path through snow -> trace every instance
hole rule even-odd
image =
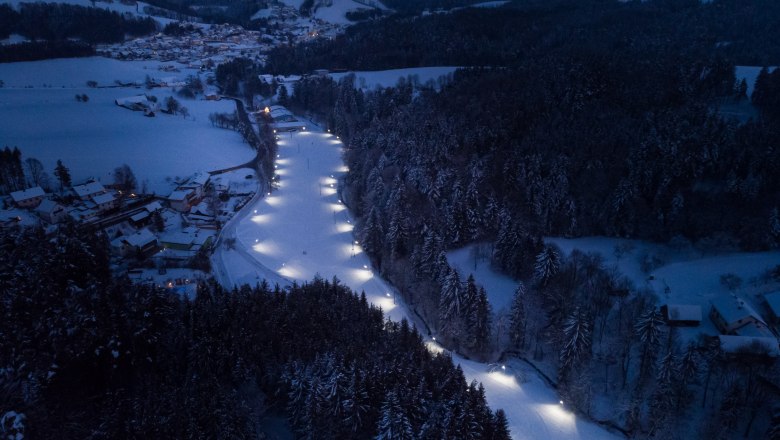
[[[269,196],[254,199],[223,231],[223,238],[235,236],[237,240],[235,252],[219,247],[214,258],[217,262],[215,272],[222,285],[247,282],[252,283],[270,273],[272,283],[284,279],[304,282],[318,275],[328,279],[336,276],[355,291],[365,291],[369,301],[380,306],[394,320],[405,318],[415,321],[403,303],[396,302],[393,290],[371,270],[370,262],[352,235],[353,221],[346,208],[339,200],[336,187],[339,179],[347,170],[341,159],[342,143],[331,134],[316,130],[282,135],[279,144],[279,157],[276,162],[277,172],[281,178],[279,189]],[[489,371],[488,365],[453,356],[453,360],[460,364],[468,380],[476,380],[484,384],[488,401],[493,409],[503,408],[506,412],[513,439],[589,439],[618,438],[594,424],[580,420],[559,403],[556,394],[535,374],[518,362],[507,365],[507,370]],[[434,350],[442,350],[430,339],[427,344]],[[255,259],[254,263],[247,263],[245,252]],[[519,383],[516,377],[529,378]]]

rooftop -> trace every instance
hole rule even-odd
[[[751,316],[763,323],[763,319],[760,316],[749,304],[739,297],[734,297],[730,296],[721,296],[711,300],[712,305],[729,325],[730,325]]]
[[[94,194],[106,191],[103,185],[98,182],[93,181],[82,185],[78,185],[73,187],[74,192],[81,198],[87,197]]]
[[[29,188],[19,191],[15,191],[10,194],[14,202],[18,202],[28,200],[37,197],[45,197],[45,191],[39,186],[34,186],[36,187]]]
[[[702,315],[701,306],[695,305],[667,304],[668,316],[669,319],[677,321],[701,321]]]
[[[92,198],[95,203],[99,205],[106,203],[109,203],[115,200],[114,195],[109,193],[104,193],[106,194],[101,194],[93,196]]]

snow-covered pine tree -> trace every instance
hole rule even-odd
[[[383,230],[378,211],[375,207],[372,207],[366,222],[361,229],[360,234],[360,244],[368,255],[377,262],[377,266],[381,267]]]
[[[464,290],[457,269],[450,269],[445,277],[443,282],[440,296],[439,315],[440,330],[451,336],[457,336],[460,332],[460,319],[464,310]]]
[[[559,359],[559,381],[564,382],[568,381],[568,376],[572,369],[578,366],[590,356],[590,350],[592,342],[592,330],[591,319],[587,311],[579,307],[577,307],[564,323],[563,332],[563,345],[560,352]]]
[[[471,315],[468,320],[470,336],[472,341],[472,349],[479,353],[484,354],[489,349],[491,340],[491,313],[490,306],[485,289],[480,286],[471,308]]]
[[[554,245],[547,244],[541,252],[537,256],[534,271],[535,279],[542,285],[546,285],[550,278],[557,274],[560,266],[560,254]]]
[[[411,424],[399,400],[395,391],[390,391],[387,395],[382,406],[380,413],[375,440],[410,440],[415,439]]]
[[[515,290],[510,313],[509,334],[511,346],[516,349],[523,349],[525,344],[526,330],[526,313],[525,298],[526,292],[524,283],[521,280]]]
[[[663,328],[665,324],[662,313],[655,307],[651,307],[640,315],[634,327],[635,333],[639,340],[641,345],[641,355],[639,375],[640,382],[647,378],[651,367],[655,358],[655,354],[660,345]]]

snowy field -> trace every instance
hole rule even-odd
[[[355,86],[365,90],[370,90],[379,87],[383,88],[395,86],[401,78],[413,77],[418,83],[422,85],[431,80],[435,81],[440,77],[452,74],[459,67],[445,66],[438,66],[436,67],[428,67],[397,69],[378,71],[360,71],[337,73],[331,73],[330,75],[333,80],[338,81],[345,76],[351,74],[355,74]]]
[[[146,75],[155,78],[175,77],[184,81],[188,75],[198,74],[196,70],[188,69],[175,62],[164,63],[157,61],[121,61],[113,59],[100,57],[53,59],[40,61],[5,63],[0,64],[0,80],[4,80],[4,88],[40,88],[44,87],[59,88],[86,88],[86,83],[91,80],[96,81],[99,87],[115,86],[117,80],[123,83],[136,83],[143,84]],[[158,69],[161,65],[172,66],[180,70],[180,72],[164,72]]]
[[[25,158],[34,157],[41,161],[52,179],[55,163],[59,158],[70,170],[74,183],[92,176],[111,183],[109,173],[124,163],[132,168],[140,186],[146,180],[149,191],[167,195],[176,177],[186,177],[197,171],[209,171],[239,165],[252,159],[255,153],[243,141],[238,133],[213,127],[207,117],[212,112],[234,112],[235,106],[232,101],[178,100],[191,112],[188,118],[159,113],[156,117],[148,118],[141,113],[115,106],[114,99],[145,93],[157,96],[160,102],[173,93],[171,89],[161,88],[148,91],[142,88],[88,88],[85,84],[89,78],[107,84],[115,79],[142,81],[147,73],[166,74],[156,70],[156,63],[123,62],[99,58],[56,60],[27,63],[0,64],[0,77],[7,85],[0,90],[0,146],[18,146]],[[75,94],[87,94],[90,100],[85,103],[75,101]]]
[[[312,17],[331,23],[341,25],[349,25],[354,23],[346,18],[346,13],[349,11],[368,8],[366,5],[352,0],[331,0],[329,6],[324,4],[318,6]],[[305,0],[282,0],[281,3],[299,9]],[[375,1],[374,4],[382,9],[387,9],[379,2]],[[300,20],[304,25],[308,20],[308,18],[301,18]],[[327,2],[314,1],[315,7],[320,3],[329,3]],[[368,1],[364,3],[372,3]]]
[[[403,303],[396,302],[393,290],[372,270],[368,259],[354,240],[352,233],[353,223],[346,208],[339,201],[336,190],[337,182],[346,170],[340,157],[342,144],[332,135],[316,130],[283,135],[279,144],[278,173],[281,177],[280,188],[269,196],[258,197],[224,228],[222,239],[237,237],[232,251],[220,245],[213,258],[215,274],[224,286],[245,282],[255,283],[266,277],[273,283],[305,282],[316,275],[331,279],[334,275],[357,292],[364,290],[369,300],[378,305],[394,320],[411,317]],[[502,408],[506,411],[513,439],[601,439],[617,437],[595,425],[579,419],[560,404],[556,395],[540,378],[520,364],[508,364],[506,370],[492,368],[488,365],[453,356],[453,360],[461,365],[468,380],[477,380],[484,384],[488,401],[493,409]],[[434,351],[443,350],[429,339],[427,345]]]

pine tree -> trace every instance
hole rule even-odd
[[[381,409],[375,440],[411,440],[415,438],[413,433],[411,424],[399,400],[396,392],[392,391],[387,394]]]
[[[442,331],[452,336],[458,336],[460,333],[460,319],[464,310],[464,294],[459,275],[456,269],[450,269],[444,280],[440,296],[439,313],[439,317],[440,327]]]
[[[546,245],[542,251],[542,252],[537,255],[535,267],[535,279],[542,285],[546,285],[550,278],[557,274],[560,264],[560,257],[559,253],[553,245]]]
[[[592,327],[589,314],[584,310],[578,307],[567,319],[564,324],[563,331],[563,346],[560,352],[559,361],[559,377],[562,382],[566,381],[570,372],[574,367],[582,364],[590,355],[590,350],[592,342]]]
[[[484,354],[490,346],[491,336],[491,316],[490,306],[485,289],[480,286],[472,308],[472,315],[470,319],[470,329],[473,342],[473,349]]]
[[[60,190],[63,191],[67,187],[71,187],[71,178],[70,173],[68,168],[64,166],[61,160],[58,160],[55,169],[54,173],[60,183]]]
[[[525,298],[526,292],[524,282],[519,282],[514,294],[510,314],[509,335],[512,347],[516,349],[521,349],[525,346],[526,328],[526,321]]]
[[[640,363],[639,377],[641,382],[648,376],[649,370],[655,358],[655,354],[660,344],[664,323],[663,316],[657,308],[652,307],[640,315],[635,325],[635,333],[639,339],[642,346],[642,353]]]
[[[365,224],[361,230],[360,239],[360,244],[368,255],[376,262],[378,267],[381,267],[383,231],[378,212],[376,208],[372,208]]]
[[[498,409],[495,414],[494,419],[493,434],[490,440],[507,440],[511,439],[508,425],[508,421],[505,413],[503,409]]]

